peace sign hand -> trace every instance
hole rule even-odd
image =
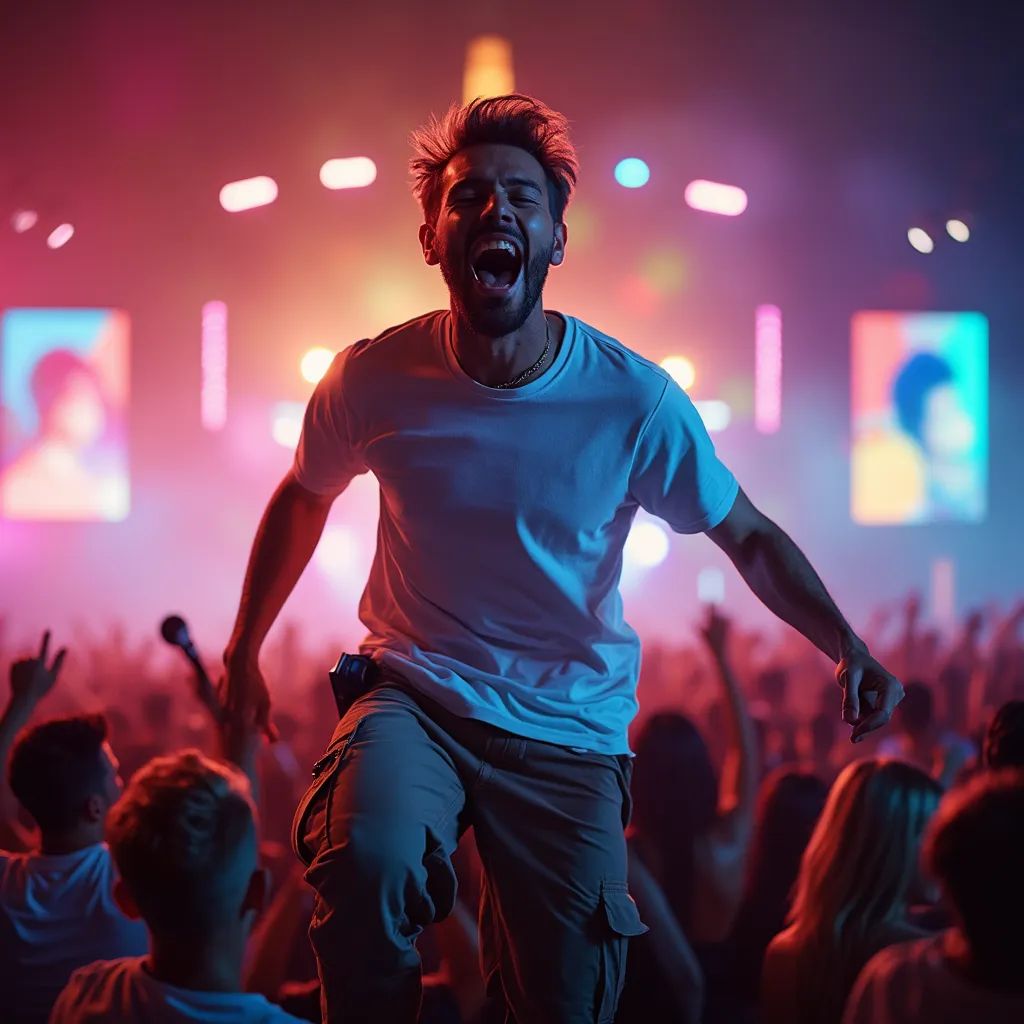
[[[11,665],[10,674],[11,700],[26,703],[33,706],[49,693],[55,683],[64,661],[67,651],[67,647],[62,647],[57,653],[51,665],[47,667],[50,639],[50,631],[46,630],[43,636],[39,655],[34,658],[26,658],[15,662]]]

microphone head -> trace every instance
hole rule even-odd
[[[177,615],[172,615],[165,618],[160,627],[160,632],[164,640],[171,645],[187,649],[193,647],[187,625],[182,617]]]

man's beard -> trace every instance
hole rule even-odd
[[[453,265],[446,252],[440,255],[440,268],[452,298],[455,315],[479,335],[490,337],[504,337],[520,329],[539,302],[548,273],[554,243],[545,250],[535,253],[523,269],[523,280],[519,300],[510,302],[503,299],[486,299],[476,294],[472,280],[465,277],[465,261]],[[469,268],[470,279],[474,272]]]

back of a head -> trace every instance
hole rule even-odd
[[[1003,968],[1009,959],[1018,971],[1022,947],[1020,932],[1024,918],[1024,872],[1021,865],[1024,852],[1024,770],[1010,768],[981,774],[945,797],[926,838],[925,857],[930,871],[938,879],[981,968]]]
[[[748,879],[746,903],[753,902],[773,916],[778,915],[778,923],[781,927],[786,902],[798,872],[801,858],[824,806],[829,790],[828,785],[816,775],[783,767],[772,773],[763,783],[759,797]]]
[[[984,764],[990,769],[1013,768],[1024,768],[1024,700],[1013,700],[1006,703],[998,710],[991,723],[987,732],[984,745]]]
[[[100,715],[83,715],[50,720],[27,730],[17,740],[8,764],[8,783],[14,795],[44,833],[65,833],[75,828],[81,820],[86,802],[93,794],[104,795],[104,761],[102,751],[108,733],[105,719]]]
[[[107,836],[119,873],[152,933],[164,936],[190,936],[208,932],[237,918],[258,857],[253,805],[246,779],[234,769],[208,759],[194,749],[154,759],[136,773],[108,818]]]
[[[803,972],[814,981],[807,994],[821,1003],[823,1014],[840,1007],[857,971],[871,952],[882,927],[893,922],[904,911],[918,873],[921,836],[939,801],[942,788],[923,771],[895,760],[862,760],[849,765],[836,779],[801,861],[791,916]]]

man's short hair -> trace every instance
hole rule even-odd
[[[984,761],[987,768],[996,769],[1009,767],[1024,768],[1024,700],[1011,700],[1002,705],[996,713],[987,731],[984,744]]]
[[[428,123],[412,133],[411,141],[415,153],[410,163],[414,194],[421,205],[426,223],[434,224],[438,215],[443,188],[443,174],[450,160],[461,150],[477,144],[505,144],[520,148],[530,153],[544,169],[548,186],[549,204],[554,222],[560,223],[577,180],[578,162],[575,150],[569,138],[567,119],[538,100],[521,94],[476,99],[465,106],[454,105],[439,119],[433,116]]]
[[[238,912],[256,862],[255,812],[247,780],[238,770],[206,758],[198,750],[189,750],[153,759],[136,773],[108,817],[107,836],[117,868],[149,928],[159,934],[193,935],[209,930]]]
[[[107,725],[103,715],[93,714],[59,718],[42,723],[23,732],[16,742],[8,764],[8,783],[16,798],[44,832],[58,832],[72,829],[80,822],[84,806],[90,796],[104,792],[105,779],[102,747],[107,738]]]
[[[1024,771],[1015,768],[982,773],[945,797],[931,825],[925,841],[925,858],[930,870],[940,882],[955,911],[973,951],[982,956],[1012,948],[1024,923],[1024,873],[1021,869],[1021,856],[1024,849]]]

